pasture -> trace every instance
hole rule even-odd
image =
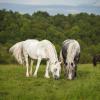
[[[61,74],[61,78],[58,80],[54,80],[52,77],[49,79],[44,78],[45,66],[46,65],[41,65],[39,70],[38,72],[38,76],[37,78],[33,77],[28,77],[30,78],[25,77],[25,71],[26,71],[25,67],[23,67],[19,65],[0,65],[0,100],[100,100],[100,66],[98,63],[97,67],[93,67],[93,65],[91,64],[82,64],[78,66],[78,74],[77,79],[73,80],[68,80],[63,76],[65,75]]]

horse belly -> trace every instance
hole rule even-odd
[[[28,53],[29,55],[32,59],[36,59],[41,58],[46,59],[47,57],[44,51],[45,50],[40,49],[42,50],[39,49],[39,50],[35,48],[31,50],[32,51]]]
[[[46,52],[42,49],[37,51],[37,56],[42,58],[45,59],[47,58]]]
[[[37,59],[38,58],[37,53],[36,45],[34,44],[35,45],[31,44],[27,44],[29,45],[26,45],[25,51],[26,51],[30,58],[35,59]]]
[[[29,52],[28,53],[30,57],[30,58],[34,59],[38,59],[38,53],[36,49],[37,48],[31,48],[33,49]]]

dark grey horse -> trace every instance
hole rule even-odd
[[[79,61],[80,55],[80,45],[79,44],[76,40],[70,39],[66,40],[65,40],[62,45],[62,48],[60,52],[60,59],[62,63],[63,61],[64,66],[65,74],[68,78],[69,79],[71,80],[75,78],[76,77],[77,65]]]
[[[100,54],[95,55],[93,57],[93,61],[92,61],[94,66],[96,66],[98,61],[99,63],[100,61]]]

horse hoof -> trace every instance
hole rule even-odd
[[[33,75],[33,77],[37,77],[37,75]]]
[[[30,73],[30,76],[32,76],[32,73]]]
[[[26,77],[29,77],[29,75],[26,75]]]
[[[50,78],[50,76],[45,76],[45,78]]]

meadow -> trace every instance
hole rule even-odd
[[[97,67],[93,67],[93,65],[91,64],[80,64],[78,67],[77,78],[74,80],[69,80],[64,77],[63,73],[61,74],[61,78],[58,80],[54,80],[52,77],[49,79],[44,78],[45,66],[46,65],[41,65],[39,70],[38,72],[38,76],[37,78],[33,77],[26,78],[25,75],[25,67],[21,66],[16,64],[17,65],[0,65],[0,100],[100,100],[100,67],[99,63]]]

